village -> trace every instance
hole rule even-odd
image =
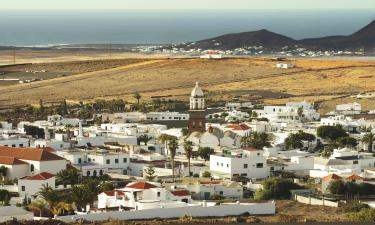
[[[277,214],[276,201],[285,199],[308,205],[315,205],[338,208],[348,207],[357,208],[349,214],[353,218],[368,208],[375,208],[375,115],[364,111],[359,103],[353,102],[337,105],[336,110],[321,116],[313,102],[289,102],[284,105],[258,105],[253,102],[228,102],[222,107],[211,107],[203,88],[197,81],[190,94],[188,109],[184,112],[170,111],[124,111],[120,100],[114,113],[99,113],[85,119],[53,114],[34,121],[19,121],[15,124],[8,121],[0,122],[0,174],[2,178],[0,186],[0,222],[14,219],[43,220],[51,218],[71,223],[78,220],[99,221],[110,219],[127,220],[162,218],[239,216],[244,215],[273,215]],[[140,93],[135,95],[138,105],[141,98]],[[69,111],[64,104],[59,112]],[[41,102],[39,110],[44,110]]]

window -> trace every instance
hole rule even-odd
[[[223,191],[220,191],[219,194],[222,195],[223,195]]]
[[[80,158],[78,158],[78,163],[81,164],[82,163],[82,159]]]
[[[23,191],[25,191],[25,186],[22,186],[21,189]]]
[[[354,163],[352,164],[358,164],[358,161],[356,160],[352,162]]]
[[[90,171],[87,171],[86,175],[87,173],[87,176],[89,176],[91,175]]]
[[[157,192],[157,197],[160,197],[161,195],[161,193],[159,192]]]
[[[257,153],[258,157],[260,154],[261,153]]]
[[[123,158],[123,163],[127,163],[127,158]]]
[[[270,171],[274,171],[274,167],[270,167]]]
[[[119,162],[119,160],[117,159],[115,159],[115,164],[118,164]]]
[[[257,163],[256,166],[256,168],[263,168],[263,163]]]
[[[247,173],[243,173],[242,172],[241,177],[247,177]]]
[[[227,168],[229,168],[229,164],[227,164]]]
[[[219,166],[219,162],[217,162],[217,166]]]
[[[16,145],[14,144],[12,144],[12,147],[16,147]]]
[[[244,164],[243,166],[246,170],[248,168],[248,164]]]
[[[30,166],[30,171],[33,172],[34,172],[34,165],[32,163]]]
[[[20,146],[22,149],[23,145],[24,144],[19,144],[19,148]]]
[[[110,164],[110,159],[107,159],[106,162],[106,164]]]
[[[91,158],[88,158],[88,162],[91,162]]]

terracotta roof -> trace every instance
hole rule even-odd
[[[176,191],[171,191],[172,194],[176,196],[189,196],[191,195],[189,191],[187,190],[174,190]]]
[[[108,196],[115,196],[115,193],[117,192],[117,195],[120,196],[124,196],[125,195],[124,192],[120,191],[106,191],[107,192],[102,192]]]
[[[335,174],[330,174],[330,175],[323,177],[322,180],[326,181],[335,180],[339,180],[343,178]]]
[[[23,161],[13,157],[0,156],[0,164],[7,165],[18,165],[27,164],[27,163]]]
[[[146,189],[154,188],[158,187],[150,183],[142,181],[134,183],[133,183],[126,186],[126,187],[130,188],[143,190]]]
[[[29,176],[21,178],[21,179],[28,180],[46,180],[51,178],[55,176],[54,175],[47,172],[43,172],[32,176]]]
[[[362,180],[364,179],[360,176],[354,174],[350,176],[345,178],[345,179],[350,180]]]
[[[245,124],[229,124],[231,125],[227,125],[226,128],[232,128],[234,130],[248,130],[251,128]]]
[[[16,148],[10,147],[0,146],[0,156],[7,157],[13,157],[19,159],[25,160],[40,161],[46,161],[61,160],[65,160],[65,159],[51,152],[50,149],[29,148]]]

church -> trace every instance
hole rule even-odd
[[[191,93],[190,100],[190,108],[189,113],[188,130],[189,134],[196,132],[204,133],[206,130],[206,120],[205,115],[206,111],[205,106],[205,96],[198,82],[196,82],[196,84]]]
[[[206,112],[205,95],[198,82],[196,82],[195,86],[192,91],[190,97],[190,105],[188,127],[188,134],[187,140],[191,141],[195,146],[215,148],[220,146],[223,147],[235,147],[240,145],[240,137],[236,134],[232,128],[225,128],[213,126],[210,124],[206,124]]]

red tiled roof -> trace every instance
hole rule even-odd
[[[189,191],[187,190],[174,190],[176,191],[171,191],[172,194],[176,196],[189,196],[191,195]]]
[[[335,174],[330,174],[330,175],[323,177],[322,180],[326,181],[335,180],[339,180],[343,178]]]
[[[150,183],[142,181],[139,182],[133,183],[129,185],[125,186],[129,188],[144,190],[145,189],[155,188],[158,187]]]
[[[231,125],[227,125],[226,128],[232,128],[234,130],[248,130],[251,128],[245,124],[229,124]]]
[[[10,147],[0,146],[0,156],[7,157],[13,157],[17,159],[27,160],[36,161],[50,161],[59,160],[63,160],[65,159],[51,152],[50,149],[28,148],[16,148]]]
[[[30,176],[28,176],[20,179],[31,180],[46,180],[51,178],[55,176],[54,175],[47,172],[43,172],[36,175]]]
[[[345,178],[345,179],[350,180],[362,180],[364,179],[360,176],[354,174],[350,176]]]
[[[104,192],[107,196],[115,196],[115,193],[117,192],[117,195],[120,196],[124,196],[125,195],[124,192],[120,191],[108,191]]]
[[[0,156],[0,164],[7,165],[18,165],[27,164],[27,163],[23,161],[13,157]]]

